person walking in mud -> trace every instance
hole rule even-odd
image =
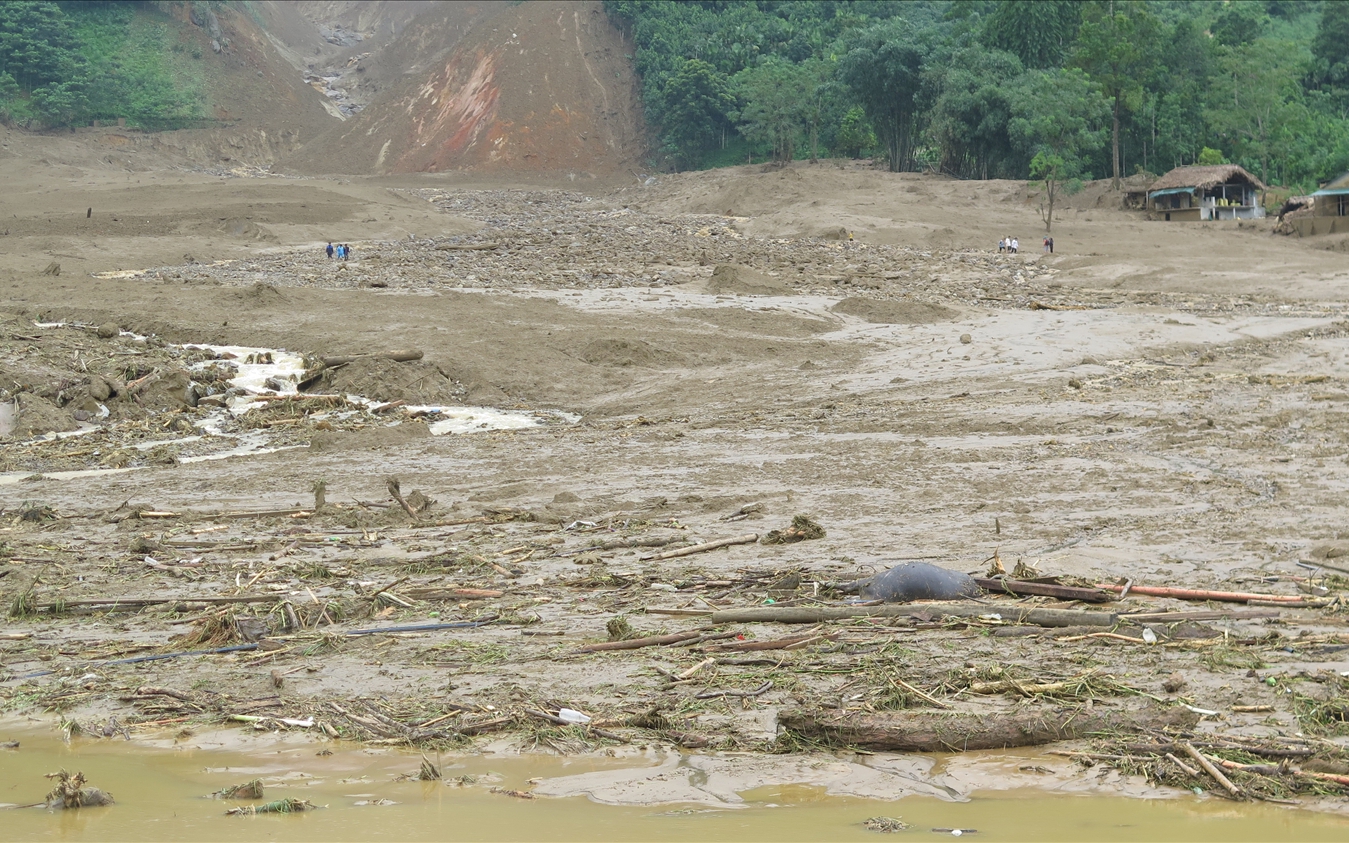
[[[331,260],[334,256],[335,250],[333,245],[331,241],[329,241],[326,247],[326,252],[327,258]]]
[[[343,260],[349,260],[351,253],[351,248],[349,244],[343,244]]]

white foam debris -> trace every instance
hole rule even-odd
[[[298,387],[307,367],[303,355],[282,349],[193,343],[176,347],[210,351],[216,358],[191,364],[188,372],[199,372],[223,363],[235,369],[229,382],[232,392],[224,408],[192,422],[200,434],[136,443],[132,447],[143,452],[164,445],[185,445],[214,436],[235,441],[234,447],[212,453],[178,457],[178,462],[185,464],[276,452],[306,446],[300,445],[271,446],[267,435],[259,430],[242,433],[225,432],[230,419],[267,404],[263,396],[303,396]],[[426,420],[432,436],[536,428],[552,423],[576,424],[581,416],[554,410],[523,411],[471,406],[420,405],[406,407],[407,411]],[[348,403],[364,409],[331,410],[314,413],[312,419],[342,419],[364,412],[378,412],[390,404],[355,395],[345,395]],[[43,473],[47,479],[71,479],[138,470],[132,467]],[[47,434],[37,438],[51,440],[77,436],[100,430],[101,426],[86,424],[73,431]],[[69,322],[34,322],[38,328],[73,328],[92,330],[95,326]],[[13,484],[33,474],[29,472],[0,473],[0,485]],[[149,338],[122,330],[121,335],[142,342]],[[109,409],[100,403],[99,416],[105,419],[111,415]],[[0,412],[0,426],[13,420]]]

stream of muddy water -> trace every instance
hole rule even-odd
[[[0,803],[38,803],[51,785],[42,775],[61,769],[84,772],[90,785],[109,791],[117,799],[114,806],[60,811],[43,808],[8,808],[2,814],[5,840],[485,840],[537,840],[770,841],[887,839],[863,825],[869,817],[898,817],[911,826],[892,839],[931,840],[976,834],[979,841],[1166,841],[1343,840],[1349,828],[1346,817],[1258,804],[1237,804],[1206,796],[1140,799],[1056,795],[1024,790],[979,794],[958,803],[920,795],[892,801],[826,795],[822,788],[794,785],[746,790],[738,807],[718,808],[677,803],[645,806],[600,804],[581,796],[525,799],[502,791],[527,791],[568,777],[632,768],[633,758],[525,756],[440,756],[443,781],[398,780],[419,768],[418,754],[337,743],[324,745],[259,736],[257,740],[221,735],[225,748],[212,748],[209,735],[151,745],[76,737],[68,744],[50,731],[9,732],[1,737],[21,742],[18,748],[0,751]],[[227,808],[290,797],[325,807],[296,815],[227,816]],[[218,801],[204,795],[257,778],[264,782],[264,800]]]

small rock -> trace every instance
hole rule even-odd
[[[109,322],[98,326],[96,333],[99,338],[106,339],[110,339],[115,338],[120,335],[120,326],[114,322]]]
[[[1177,693],[1185,687],[1187,683],[1185,677],[1179,672],[1173,672],[1170,676],[1165,679],[1162,686],[1165,691],[1172,694]]]
[[[960,335],[959,339],[960,343],[965,344],[972,344],[972,336],[968,333]]]

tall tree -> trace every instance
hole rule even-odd
[[[931,122],[931,132],[941,151],[941,167],[944,172],[963,177],[987,178],[1013,175],[1012,169],[1021,170],[1025,162],[1013,163],[1016,156],[1007,132],[1007,125],[1011,115],[1009,100],[1012,82],[1024,72],[1022,64],[1015,55],[1004,51],[972,47],[957,54],[943,75]]]
[[[669,82],[664,94],[665,109],[662,121],[665,127],[664,138],[666,145],[681,167],[693,167],[700,161],[704,152],[711,147],[728,121],[728,113],[735,105],[727,78],[706,62],[696,59],[685,61]]]
[[[805,68],[779,59],[771,59],[744,71],[733,78],[744,106],[732,115],[741,134],[749,141],[770,144],[773,150],[773,159],[782,165],[794,159],[796,140],[803,127],[806,106],[814,86]]]
[[[981,40],[985,45],[1015,54],[1026,68],[1041,69],[1059,66],[1076,37],[1081,18],[1081,4],[1072,0],[1002,0],[985,20]]]
[[[1119,190],[1121,162],[1120,149],[1121,116],[1141,105],[1145,80],[1158,69],[1155,47],[1159,39],[1160,24],[1144,5],[1134,0],[1110,0],[1089,4],[1084,11],[1074,63],[1088,73],[1111,101],[1112,144],[1111,149],[1113,188]]]
[[[931,37],[902,19],[894,19],[873,26],[856,34],[847,53],[839,61],[839,77],[862,106],[887,154],[889,169],[894,173],[910,168],[923,109],[925,63],[932,51]]]
[[[1046,200],[1040,211],[1048,232],[1052,230],[1055,203],[1061,182],[1082,175],[1086,161],[1105,143],[1104,122],[1111,106],[1099,88],[1081,71],[1076,69],[1027,72],[1011,90],[1012,117],[1008,124],[1008,130],[1014,144],[1029,158],[1031,177],[1043,183]]]
[[[1295,51],[1286,44],[1265,38],[1239,47],[1221,47],[1217,62],[1218,70],[1211,82],[1205,118],[1224,143],[1223,147],[1234,151],[1236,157],[1258,162],[1261,180],[1271,184],[1271,159],[1282,156],[1292,139],[1291,128],[1305,120],[1305,108],[1297,82]]]
[[[1320,22],[1311,44],[1312,59],[1310,76],[1313,86],[1326,92],[1339,101],[1343,115],[1349,118],[1349,2],[1328,2],[1323,4]]]

